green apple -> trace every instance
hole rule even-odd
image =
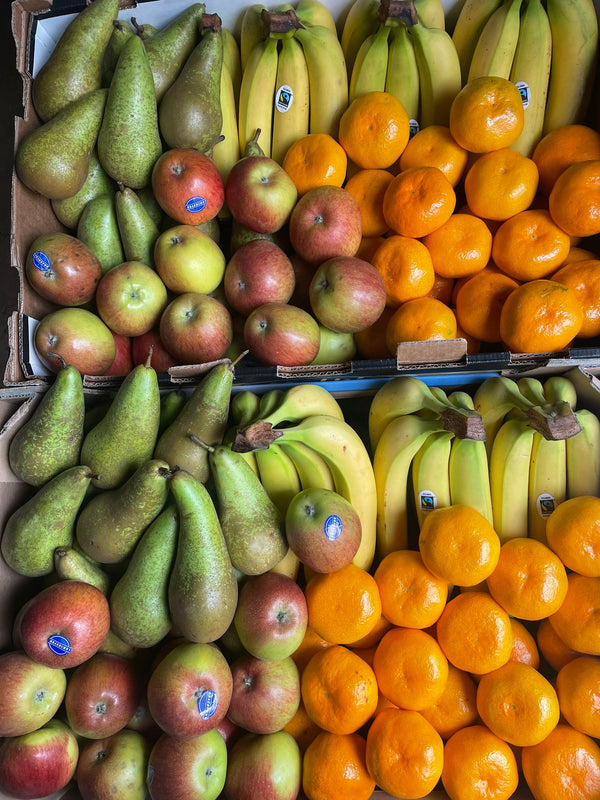
[[[339,364],[352,360],[356,353],[356,346],[353,333],[341,332],[334,331],[319,323],[319,350],[312,364],[316,365]]]
[[[180,224],[167,229],[160,234],[155,243],[154,254],[156,269],[168,289],[177,294],[192,292],[208,294],[214,291],[221,282],[225,271],[226,259],[219,246],[209,234],[192,225]]]

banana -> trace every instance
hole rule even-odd
[[[260,398],[258,394],[249,390],[243,390],[233,395],[230,402],[230,414],[232,423],[237,426],[243,426],[248,424],[257,416],[260,405]]]
[[[261,129],[261,147],[266,156],[270,157],[273,110],[273,104],[276,80],[278,59],[277,50],[277,39],[270,37],[258,43],[251,52],[242,76],[238,114],[239,143],[240,153],[244,153],[247,142],[253,138],[257,129]]]
[[[527,157],[531,156],[535,147],[542,136],[549,83],[552,54],[552,36],[548,15],[540,0],[527,0],[527,4],[522,15],[516,50],[509,78],[519,89],[523,98],[524,114],[524,126],[522,132],[511,147]]]
[[[446,25],[444,5],[442,0],[413,0],[417,16],[419,22],[427,27],[445,29]]]
[[[377,551],[381,559],[392,551],[409,548],[409,497],[413,495],[412,488],[409,483],[410,470],[414,457],[428,437],[441,431],[441,425],[439,421],[423,419],[414,413],[394,418],[385,429],[379,440],[373,456],[373,470],[375,478],[377,505]]]
[[[461,439],[455,437],[452,442],[448,466],[449,470],[450,494],[452,504],[465,504],[478,511],[493,525],[493,517],[488,457],[485,442],[479,440]]]
[[[552,405],[557,405],[562,402],[567,402],[574,411],[576,409],[578,400],[576,387],[570,379],[563,375],[555,375],[547,378],[544,382],[543,390],[546,402]]]
[[[388,42],[390,27],[385,25],[380,25],[377,32],[368,36],[362,44],[357,54],[351,75],[349,87],[349,99],[350,103],[357,97],[373,91],[385,92],[386,79],[388,64]]]
[[[543,406],[547,404],[547,400],[544,391],[544,385],[540,379],[530,376],[523,376],[517,379],[517,388],[526,399],[534,406]]]
[[[281,40],[277,71],[273,118],[271,157],[281,164],[288,149],[297,140],[309,133],[309,81],[307,65],[302,48],[297,39],[292,37],[286,37]]]
[[[296,30],[295,35],[302,45],[308,69],[310,92],[310,133],[324,133],[337,137],[340,117],[348,105],[348,80],[346,64],[339,39],[325,26],[312,26]]]
[[[254,451],[258,468],[259,478],[267,493],[284,518],[289,502],[301,489],[300,480],[295,466],[292,460],[277,443],[273,443],[267,449]]]
[[[318,25],[329,28],[337,37],[337,29],[335,20],[329,9],[319,0],[299,0],[295,9],[297,15],[301,22],[305,26],[313,26]]]
[[[481,414],[486,435],[486,447],[489,459],[490,458],[496,434],[502,425],[507,414],[514,408],[523,411],[529,410],[535,406],[519,391],[516,381],[506,376],[492,376],[484,380],[476,389],[473,398],[475,409]]]
[[[533,436],[529,474],[529,496],[528,535],[546,544],[546,521],[548,517],[557,506],[566,499],[567,481],[566,440],[548,440],[540,433],[536,431]]]
[[[491,14],[483,29],[475,47],[468,74],[468,80],[483,76],[496,76],[509,79],[512,65],[516,50],[520,25],[520,10],[523,0],[503,0],[502,4]]]
[[[566,440],[567,498],[589,495],[600,497],[600,421],[596,414],[587,409],[583,408],[574,412],[581,427],[581,431]]]
[[[221,86],[220,101],[223,121],[221,130],[222,140],[215,144],[212,150],[212,158],[218,169],[225,183],[232,167],[240,158],[239,140],[235,93],[232,78],[228,68],[224,63],[221,72]]]
[[[264,41],[266,35],[265,24],[262,17],[262,12],[267,8],[261,4],[254,4],[247,7],[242,15],[240,33],[240,58],[242,71],[245,70],[251,53],[254,48],[259,42]]]
[[[239,93],[242,75],[241,58],[240,49],[237,40],[231,31],[226,28],[222,28],[223,50],[224,65],[227,67],[231,76],[236,102],[236,112],[239,99]]]
[[[544,134],[563,125],[584,122],[591,100],[598,56],[598,21],[593,0],[547,0],[547,10],[552,36],[552,62],[543,130]]]
[[[340,40],[347,67],[348,78],[350,77],[359,48],[367,37],[376,31],[379,25],[379,0],[354,0],[346,16],[343,26]]]
[[[254,419],[263,419],[267,417],[281,404],[285,395],[285,390],[278,388],[274,388],[265,392],[260,398],[258,411]]]
[[[485,25],[492,14],[501,4],[503,0],[465,0],[460,10],[452,33],[452,37],[458,54],[461,67],[462,83],[466,84],[475,47]]]
[[[403,105],[416,131],[419,118],[419,73],[413,44],[406,27],[402,25],[391,27],[389,40],[388,61],[385,88],[386,92],[393,95],[399,99]]]
[[[427,514],[439,507],[448,507],[451,503],[449,472],[449,462],[453,433],[446,431],[438,431],[427,437],[413,458],[411,467],[412,483],[417,520],[420,528]]]
[[[529,482],[529,472],[534,430],[524,421],[517,419],[509,419],[502,423],[494,439],[489,464],[490,484],[494,527],[502,542],[511,538],[527,536],[528,528]]]
[[[313,488],[323,488],[334,491],[335,485],[331,471],[325,459],[314,450],[301,442],[284,442],[278,446],[290,457],[296,468],[302,489]]]
[[[282,394],[273,395],[273,405],[267,406],[267,395],[264,396],[265,404],[261,403],[259,411],[259,418],[264,422],[268,422],[274,427],[282,422],[297,423],[310,416],[331,416],[343,420],[344,416],[343,410],[334,395],[320,384],[302,383],[285,390],[273,390]]]
[[[455,45],[448,32],[440,28],[428,28],[418,22],[408,29],[413,42],[419,72],[420,94],[420,123],[422,127],[434,124],[448,125],[450,107],[455,97],[462,87],[460,64]]]
[[[458,408],[475,410],[474,402],[472,396],[467,392],[463,390],[455,390],[447,395],[447,400]]]

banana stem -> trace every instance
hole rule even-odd
[[[418,22],[417,14],[413,0],[381,0],[379,8],[379,19],[381,23],[386,23],[390,22],[397,23],[403,23],[408,26],[411,27]]]
[[[541,434],[545,439],[553,441],[567,439],[575,435],[581,431],[581,426],[577,417],[568,402],[564,401],[554,406],[547,412],[538,407],[526,410],[525,413],[529,421],[529,426]]]
[[[231,445],[231,449],[236,452],[249,452],[255,450],[266,450],[277,439],[282,435],[282,431],[273,429],[271,423],[262,420],[258,420],[249,425],[245,428],[237,432]]]
[[[289,35],[294,31],[304,27],[293,8],[282,11],[269,11],[265,9],[261,13],[268,34],[275,37]]]
[[[221,33],[222,21],[220,17],[217,13],[203,13],[200,19],[200,25],[199,25],[201,34],[208,32]]]
[[[450,431],[459,439],[468,439],[484,441],[486,437],[482,416],[476,411],[471,411],[470,409],[446,408],[440,414],[444,429]]]

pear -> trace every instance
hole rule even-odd
[[[144,532],[165,506],[169,490],[170,469],[166,463],[157,459],[151,459],[140,466],[124,484],[114,489],[102,492],[92,497],[83,507],[78,517],[75,531],[78,544],[84,554],[102,564],[119,564],[130,556]]]
[[[17,478],[33,486],[41,486],[63,471],[78,464],[83,435],[85,404],[81,374],[74,366],[68,365],[61,359],[63,365],[39,402],[31,416],[14,435],[10,442],[8,454],[9,465]]]
[[[101,76],[102,86],[109,87],[118,58],[127,40],[135,34],[132,26],[125,21],[116,18],[113,22],[113,28],[103,55]]]
[[[107,89],[98,89],[87,94],[69,104],[48,121],[28,134],[20,143],[15,158],[15,168],[18,176],[28,188],[52,200],[60,200],[74,196],[83,186],[88,175],[92,150],[95,145],[101,125],[107,97]]]
[[[153,165],[162,152],[162,145],[158,125],[158,113],[155,99],[153,79],[143,41],[137,36],[133,36],[125,44],[118,59],[108,92],[105,111],[98,136],[98,156],[105,171],[116,181],[134,189],[149,185]]]
[[[161,433],[172,423],[187,401],[188,397],[184,389],[174,389],[164,393],[161,397],[161,401],[160,422],[159,433]]]
[[[168,594],[170,611],[175,628],[189,641],[201,643],[214,642],[224,634],[232,623],[237,603],[238,586],[214,503],[206,487],[184,470],[177,470],[171,478],[171,490],[177,508],[179,520],[179,532],[176,555],[169,583]]]
[[[101,167],[95,147],[90,154],[88,173],[83,185],[80,190],[70,197],[51,201],[52,208],[57,218],[65,227],[75,230],[78,225],[81,214],[89,201],[98,196],[106,194],[113,194],[115,190],[115,183],[105,172]]]
[[[72,545],[75,528],[76,518],[90,483],[92,474],[88,466],[74,466],[60,473],[39,488],[35,494],[12,513],[5,525],[0,546],[1,553],[8,566],[19,574],[30,577],[37,577],[52,574],[54,567],[54,552],[57,547]]]
[[[116,219],[126,261],[140,261],[150,267],[154,267],[154,246],[159,234],[159,229],[136,192],[132,189],[119,184],[119,188],[115,195],[115,205]]]
[[[203,15],[201,24],[202,36],[182,68],[178,76],[165,93],[159,107],[159,120],[160,130],[164,140],[170,148],[192,147],[204,152],[209,151],[218,139],[222,128],[222,113],[220,97],[221,73],[223,62],[223,43],[219,15]]]
[[[99,488],[111,489],[120,485],[132,475],[138,467],[151,458],[155,447],[160,420],[160,395],[156,371],[150,366],[150,356],[145,363],[137,365],[123,380],[104,415],[88,432],[84,438],[81,450],[81,462],[89,464],[94,474],[93,485]]]
[[[172,625],[168,601],[168,585],[176,551],[178,532],[178,516],[175,506],[171,503],[159,514],[142,535],[123,574],[116,584],[110,596],[112,628],[120,638],[134,647],[145,648],[155,646],[170,630]]]
[[[98,564],[88,558],[81,552],[73,547],[63,546],[56,548],[54,552],[54,566],[57,577],[61,580],[78,580],[94,586],[100,590],[103,594],[108,595],[112,584],[112,579]]]
[[[117,17],[119,9],[119,0],[96,0],[84,8],[69,24],[54,47],[48,59],[39,71],[34,79],[32,87],[32,100],[35,110],[42,121],[47,121],[72,102],[102,86],[102,65],[105,51],[113,31],[113,20]]]
[[[165,220],[165,215],[155,196],[151,185],[137,189],[136,194],[141,201],[147,213],[158,228],[161,231]]]
[[[77,225],[77,238],[85,244],[94,254],[100,263],[103,274],[118,265],[124,262],[125,258],[115,208],[114,193],[100,195],[91,199],[86,205],[82,212]]]
[[[209,463],[214,485],[220,522],[233,566],[243,574],[248,575],[262,574],[275,566],[287,554],[288,546],[285,536],[284,520],[254,471],[243,456],[226,445],[220,445],[209,449]]]

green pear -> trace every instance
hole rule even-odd
[[[69,24],[53,49],[51,54],[34,79],[32,87],[32,100],[35,110],[42,121],[47,121],[72,102],[102,86],[102,66],[104,53],[113,31],[113,20],[117,17],[119,9],[119,0],[96,0],[84,8]]]
[[[182,409],[187,401],[187,395],[184,389],[173,389],[161,395],[161,405],[159,433],[162,433],[173,421]]]
[[[57,577],[62,580],[78,580],[94,586],[100,590],[103,594],[108,595],[112,584],[112,579],[98,564],[91,560],[81,552],[73,547],[63,546],[56,548],[54,552],[54,566]]]
[[[114,199],[116,219],[126,261],[140,261],[150,267],[154,267],[154,246],[159,234],[159,229],[136,192],[132,189],[120,184]]]
[[[88,173],[81,189],[72,196],[61,200],[52,200],[51,205],[56,216],[65,227],[75,230],[78,225],[80,217],[87,203],[95,197],[106,194],[113,194],[116,188],[114,182],[101,167],[95,147],[90,154]]]
[[[120,638],[134,647],[145,648],[154,646],[169,633],[172,625],[168,601],[168,585],[176,551],[178,532],[178,515],[174,504],[169,504],[148,527],[139,541],[123,574],[116,584],[110,596],[112,628]]]
[[[165,215],[163,210],[156,199],[151,185],[137,189],[136,194],[141,201],[147,213],[159,230],[162,230],[165,219]]]
[[[125,258],[117,221],[113,194],[105,194],[92,198],[82,211],[77,228],[77,238],[85,244],[99,260],[103,273],[124,262]]]
[[[123,20],[115,19],[113,22],[113,28],[103,56],[101,78],[103,86],[108,87],[110,84],[118,58],[127,40],[135,34],[132,26]]]
[[[153,166],[162,151],[162,145],[158,125],[158,114],[154,91],[153,79],[143,41],[137,36],[132,36],[125,44],[118,59],[108,92],[105,111],[98,136],[98,156],[105,171],[116,181],[134,189],[149,185]]]
[[[15,434],[9,444],[8,457],[10,468],[18,479],[36,487],[42,485],[61,472],[78,464],[83,435],[85,404],[81,374],[76,367],[63,363],[53,382],[44,394],[30,417]]]
[[[83,96],[66,106],[48,121],[28,134],[20,143],[15,158],[15,168],[18,176],[28,188],[52,200],[60,200],[74,196],[84,185],[89,172],[91,154],[96,143],[107,99],[107,89],[98,89]]]
[[[38,489],[34,495],[12,513],[5,525],[0,546],[1,553],[8,566],[16,572],[29,577],[37,577],[51,574],[54,569],[54,552],[57,547],[71,546],[75,530],[76,518],[90,483],[92,474],[88,466],[74,466],[58,474]]]
[[[186,61],[178,76],[164,94],[159,107],[159,120],[160,130],[164,140],[170,148],[192,147],[204,152],[210,151],[221,133],[222,125],[222,113],[220,97],[220,79],[223,60],[223,42],[221,33],[220,18],[216,15],[203,15],[201,28],[202,34],[200,40]],[[204,22],[208,17],[212,22],[204,29]]]
[[[175,627],[189,641],[203,643],[214,642],[226,632],[232,622],[236,607],[238,594],[238,585],[213,500],[205,486],[184,470],[177,470],[171,478],[171,489],[179,517],[179,532],[176,555],[169,583],[168,594],[171,616]]]

